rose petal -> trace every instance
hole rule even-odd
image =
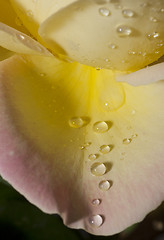
[[[118,75],[116,79],[117,79],[118,82],[126,82],[130,84],[131,85],[136,86],[149,84],[157,81],[164,80],[164,63],[160,63],[155,65],[154,65],[150,67],[146,67],[145,69],[142,69],[138,71],[127,75],[128,74],[122,75],[123,74]]]
[[[143,0],[136,1],[126,0],[120,0],[119,3],[106,1],[89,0],[87,1],[77,1],[56,13],[47,19],[39,28],[39,34],[47,44],[53,51],[54,53],[58,53],[73,60],[89,66],[106,68],[120,70],[134,70],[139,69],[158,59],[164,52],[164,44],[163,46],[164,32],[163,23],[164,17],[161,10],[163,6],[163,0],[149,1],[149,6],[143,7]],[[62,51],[59,51],[59,46]]]
[[[25,29],[20,20],[13,9],[13,8],[9,0],[0,0],[0,22],[1,22],[10,26],[11,27],[12,27],[26,34],[28,34],[28,31]]]
[[[164,197],[163,183],[164,179],[163,169],[164,165],[163,157],[164,151],[164,123],[163,96],[164,81],[146,86],[134,87],[127,84],[120,84],[115,82],[112,71],[106,70],[98,70],[78,64],[63,63],[54,59],[37,57],[27,58],[16,57],[1,63],[0,68],[1,83],[0,102],[1,106],[0,123],[0,171],[3,177],[7,180],[33,203],[48,213],[60,213],[66,224],[75,228],[84,228],[91,233],[106,235],[113,234],[142,219],[150,211],[159,205]],[[94,176],[91,170],[95,162],[103,163],[106,168],[106,173],[102,176]],[[102,191],[99,187],[101,180],[109,180],[111,185],[109,191]],[[100,150],[101,145],[110,145],[110,153],[103,154]],[[111,87],[119,95],[123,97],[116,97],[109,90],[109,99],[106,94]],[[101,199],[100,205],[96,206],[91,203],[95,199]],[[98,121],[107,121],[101,124],[98,130],[94,125]],[[102,102],[108,100],[109,108],[104,107]],[[91,160],[90,154],[96,154],[97,160]],[[74,119],[74,125],[71,117],[81,117],[81,120]],[[106,131],[102,133],[97,132],[105,127]],[[100,174],[103,168],[99,168]],[[109,77],[109,82],[105,80]],[[124,139],[128,138],[129,142]]]
[[[32,0],[10,0],[15,10],[25,26],[26,26],[30,33],[38,39],[39,38],[38,33],[38,28],[40,24],[50,16],[62,8],[76,1],[74,0],[45,0],[34,1]]]
[[[3,46],[1,47],[6,48],[11,51],[19,53],[39,55],[52,56],[52,55],[49,51],[36,41],[30,37],[25,34],[10,27],[5,24],[1,23],[0,24],[0,46]]]
[[[0,48],[0,61],[1,61],[10,57],[14,54],[13,52],[9,51],[8,50],[1,47]]]

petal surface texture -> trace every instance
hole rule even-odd
[[[53,51],[54,53],[58,53],[73,60],[89,66],[120,70],[126,70],[133,71],[141,68],[156,60],[163,55],[164,51],[163,38],[164,40],[164,31],[163,24],[164,20],[163,11],[163,0],[150,0],[148,4],[144,0],[134,1],[128,0],[106,1],[92,0],[82,1],[80,0],[62,9],[47,19],[39,28],[39,34],[47,44]]]
[[[119,232],[134,223],[143,219],[147,213],[158,206],[164,198],[164,176],[163,172],[164,166],[163,156],[164,152],[164,110],[163,106],[164,98],[164,80],[146,86],[134,87],[124,83],[117,83],[114,78],[114,72],[107,70],[98,70],[75,63],[64,63],[53,58],[33,57],[16,57],[1,62],[0,68],[0,174],[30,201],[47,213],[59,213],[67,225],[74,228],[82,228],[93,234],[102,235],[109,235]]]
[[[36,41],[27,35],[8,26],[8,25],[1,23],[0,24],[0,46],[14,52],[28,54],[35,55],[39,55],[52,56],[52,54],[44,47]]]
[[[38,28],[43,21],[44,21],[50,16],[55,13],[59,10],[76,1],[77,0],[45,0],[41,0],[37,1],[33,0],[10,0],[11,3],[14,8],[14,9],[22,21],[24,25],[29,30],[31,34],[37,38],[39,37],[38,34]]]

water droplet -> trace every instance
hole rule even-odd
[[[153,17],[150,17],[149,19],[150,21],[155,23],[158,22],[157,18]]]
[[[134,16],[134,12],[130,9],[124,9],[122,12],[123,16],[128,18],[129,17],[133,17]]]
[[[108,58],[105,59],[106,62],[110,62],[110,59]]]
[[[93,126],[93,128],[94,132],[99,133],[104,133],[108,131],[109,129],[109,128],[108,124],[104,121],[98,121],[100,122],[96,122]]]
[[[33,12],[30,10],[27,11],[27,16],[29,17],[33,17]]]
[[[138,134],[134,134],[130,137],[133,138],[139,137],[138,136]]]
[[[128,54],[131,55],[135,55],[137,53],[134,51],[128,51]]]
[[[16,36],[19,41],[24,41],[26,39],[24,35],[22,34],[17,34]]]
[[[90,225],[92,225],[94,227],[100,227],[103,223],[103,219],[101,215],[94,215],[90,217],[89,220]]]
[[[83,150],[90,146],[91,144],[91,142],[87,142],[86,144],[85,142],[83,146],[81,146],[81,150]]]
[[[101,70],[101,67],[96,67],[96,71],[97,69],[98,71]]]
[[[111,43],[107,46],[112,49],[116,49],[117,47],[117,45],[113,43]]]
[[[94,199],[92,202],[93,205],[96,206],[100,205],[101,201],[100,199]]]
[[[111,147],[108,145],[103,145],[101,146],[99,151],[103,154],[106,154],[110,152],[111,151]]]
[[[104,191],[110,190],[109,189],[111,186],[110,182],[108,180],[104,180],[99,183],[99,188]]]
[[[106,17],[111,15],[111,11],[110,13],[109,9],[105,8],[100,8],[99,10],[99,14],[102,16]]]
[[[154,33],[147,34],[147,38],[151,40],[151,39],[155,39],[159,37],[161,35],[157,32],[152,32]]]
[[[149,3],[145,2],[143,3],[141,3],[140,6],[142,7],[146,7],[150,6]]]
[[[163,45],[163,43],[159,43],[158,42],[157,47],[162,47]]]
[[[126,144],[127,145],[131,143],[132,141],[132,139],[130,138],[126,138],[124,139],[123,140],[123,144]]]
[[[75,128],[80,128],[86,125],[87,123],[87,119],[86,119],[82,117],[74,117],[70,119],[69,122],[70,127]]]
[[[97,159],[98,158],[98,154],[90,154],[88,157],[88,159],[92,161]]]
[[[103,163],[97,162],[98,163],[94,163],[91,167],[91,173],[96,176],[100,176],[104,175],[106,171],[106,167]]]
[[[41,78],[42,77],[45,77],[47,75],[44,73],[40,73]]]
[[[117,27],[117,33],[118,33],[120,37],[126,37],[131,35],[132,33],[132,29],[130,27],[123,25],[119,25],[121,26]]]

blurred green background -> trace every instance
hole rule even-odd
[[[6,240],[14,238],[18,240],[84,240],[164,240],[164,203],[156,210],[151,213],[145,218],[143,222],[132,226],[119,234],[112,236],[105,237],[103,236],[95,236],[88,233],[82,230],[76,230],[70,229],[63,225],[62,220],[59,216],[55,215],[50,215],[46,214],[41,211],[36,207],[31,204],[22,196],[16,191],[6,182],[0,177],[0,240]]]

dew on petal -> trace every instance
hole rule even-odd
[[[155,32],[147,34],[147,38],[151,40],[151,39],[155,39],[159,37],[160,35],[158,32]]]
[[[131,35],[132,33],[132,29],[129,27],[125,25],[121,25],[117,27],[117,32],[120,37],[127,37]]]
[[[90,142],[86,142],[86,144],[85,142],[83,146],[81,146],[81,150],[83,150],[90,146],[92,143]]]
[[[101,201],[100,199],[94,199],[93,201],[92,199],[92,203],[95,207],[96,206],[100,205]]]
[[[108,124],[104,121],[98,121],[100,122],[96,122],[93,126],[93,128],[94,132],[99,133],[104,133],[108,131],[109,129],[109,128]]]
[[[33,17],[33,12],[30,10],[27,11],[27,16],[29,17]]]
[[[108,180],[104,180],[99,183],[99,188],[104,191],[110,190],[109,189],[111,186],[111,184]]]
[[[137,138],[138,136],[138,134],[134,134],[130,137],[133,139],[133,138]]]
[[[149,19],[150,21],[155,23],[158,22],[157,18],[151,16]]]
[[[87,124],[88,123],[88,119],[87,118],[79,117],[74,117],[70,119],[69,122],[70,127],[75,128],[81,128]]]
[[[101,215],[94,215],[90,217],[89,220],[89,224],[94,227],[100,227],[103,223],[103,219]]]
[[[90,154],[88,157],[88,159],[92,161],[97,159],[98,158],[98,154]]]
[[[130,138],[127,138],[123,139],[123,144],[127,145],[131,143],[132,141],[132,139]]]
[[[111,44],[108,44],[108,47],[112,49],[116,49],[117,47],[117,45],[113,43],[109,43]]]
[[[104,175],[106,171],[106,167],[103,163],[97,162],[95,163],[91,166],[91,173],[96,176],[100,176]]]
[[[102,16],[106,17],[111,15],[111,13],[109,9],[105,8],[100,8],[99,10],[99,14]]]
[[[129,18],[134,16],[134,12],[130,9],[124,9],[122,12],[123,16]]]
[[[99,151],[103,154],[106,154],[110,152],[111,150],[111,146],[109,145],[103,145],[101,146]]]

